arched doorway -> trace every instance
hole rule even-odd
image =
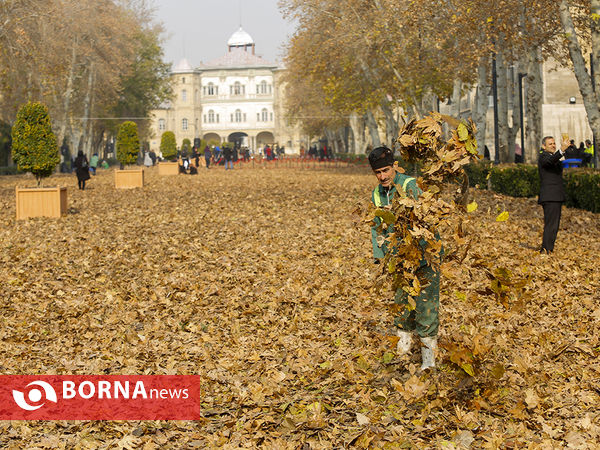
[[[218,134],[214,133],[206,133],[205,135],[204,133],[203,139],[208,142],[212,142],[221,143],[221,138]]]
[[[272,145],[275,143],[275,139],[273,133],[265,131],[258,133],[257,138],[256,136],[257,147],[260,148],[264,147],[267,143]]]
[[[242,132],[235,132],[230,134],[228,138],[228,142],[231,142],[235,144],[239,148],[250,145],[249,144],[248,140],[248,136],[246,133]]]

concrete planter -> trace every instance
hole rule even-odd
[[[59,217],[67,213],[67,187],[31,188],[22,188],[16,187],[16,216],[17,220],[26,219],[32,217]]]
[[[141,168],[137,169],[133,169],[115,170],[115,188],[121,189],[138,188],[142,188],[144,184],[144,170]]]

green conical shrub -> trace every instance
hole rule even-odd
[[[160,150],[164,159],[168,161],[171,161],[175,159],[177,155],[176,142],[174,133],[170,131],[165,131],[161,137]]]
[[[191,142],[188,138],[184,138],[182,142],[182,148],[181,146],[182,153],[184,152],[189,155],[191,152]]]
[[[138,133],[137,124],[131,121],[127,121],[122,123],[119,129],[116,142],[117,150],[117,158],[123,166],[135,164],[137,160],[140,148],[140,143]]]
[[[30,102],[22,105],[17,114],[16,121],[12,129],[12,157],[19,170],[32,173],[36,178],[39,186],[43,178],[52,174],[60,160],[60,156],[56,138],[52,130],[47,107],[41,103]]]

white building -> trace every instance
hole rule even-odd
[[[178,147],[186,137],[193,143],[194,138],[201,138],[207,140],[238,142],[255,150],[267,144],[277,143],[290,150],[298,145],[299,137],[296,132],[285,127],[280,111],[282,111],[279,85],[278,80],[283,69],[255,54],[255,44],[251,36],[240,27],[230,38],[227,43],[227,53],[223,56],[194,68],[184,59],[176,65],[172,73],[174,99],[153,112],[151,148],[158,152],[161,135],[166,131],[174,131]]]

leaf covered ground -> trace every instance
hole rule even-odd
[[[539,255],[543,212],[533,199],[515,199],[477,190],[470,193],[479,206],[470,216],[471,248],[462,263],[445,263],[441,297],[440,368],[434,373],[420,374],[418,347],[410,357],[397,358],[390,337],[389,295],[371,291],[377,271],[371,261],[369,228],[356,223],[352,211],[367,200],[376,181],[367,168],[311,169],[244,169],[227,172],[218,167],[194,176],[159,177],[154,169],[147,170],[145,189],[115,190],[112,172],[106,171],[93,178],[85,192],[77,190],[75,176],[55,175],[44,183],[69,186],[69,214],[59,219],[15,220],[14,187],[36,184],[25,176],[0,177],[0,371],[4,374],[199,374],[202,381],[202,421],[192,422],[74,422],[0,422],[0,443],[6,448],[345,448],[596,448],[600,438],[600,275],[600,215],[565,208],[554,256]],[[510,211],[507,222],[495,222],[503,210]]]

